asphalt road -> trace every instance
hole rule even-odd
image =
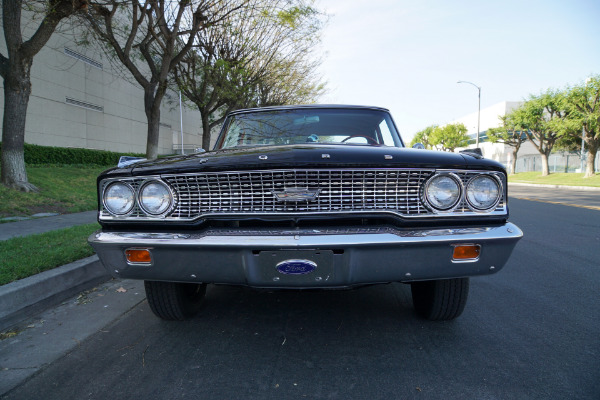
[[[600,211],[524,200],[511,199],[511,220],[526,232],[505,268],[497,275],[472,279],[469,303],[463,315],[453,322],[437,323],[420,320],[412,312],[409,286],[400,284],[381,285],[348,291],[270,292],[231,287],[209,287],[204,311],[195,319],[182,323],[168,323],[155,318],[144,301],[85,341],[67,355],[47,367],[7,395],[6,399],[304,399],[600,399]]]

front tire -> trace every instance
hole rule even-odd
[[[145,281],[144,284],[148,302],[153,313],[160,318],[166,320],[185,320],[191,318],[199,312],[206,293],[206,284],[184,283],[149,281]]]
[[[419,316],[429,320],[436,321],[452,320],[461,315],[467,302],[469,287],[469,278],[455,278],[450,279],[415,282],[411,283],[411,289],[414,308]]]

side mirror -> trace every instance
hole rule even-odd
[[[417,149],[425,149],[425,146],[421,143],[417,143],[413,145],[412,148]]]

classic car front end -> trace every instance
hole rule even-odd
[[[139,163],[106,171],[98,178],[100,231],[89,238],[105,267],[116,277],[146,280],[147,298],[154,313],[164,319],[183,319],[196,314],[208,283],[243,285],[261,288],[340,288],[379,283],[410,282],[417,314],[433,320],[451,320],[461,314],[467,300],[469,277],[494,273],[503,268],[522,232],[508,221],[506,173],[500,164],[474,155],[405,149],[387,109],[371,107],[331,106],[301,106],[241,110],[228,116],[214,151]]]

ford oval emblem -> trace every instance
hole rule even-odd
[[[313,189],[293,187],[289,187],[277,192],[273,191],[272,194],[276,197],[277,201],[282,202],[292,202],[311,201],[316,199],[321,189]]]
[[[275,266],[280,273],[288,275],[300,275],[307,274],[313,272],[317,268],[317,264],[313,261],[302,259],[289,259],[291,260],[286,260],[279,263]]]

